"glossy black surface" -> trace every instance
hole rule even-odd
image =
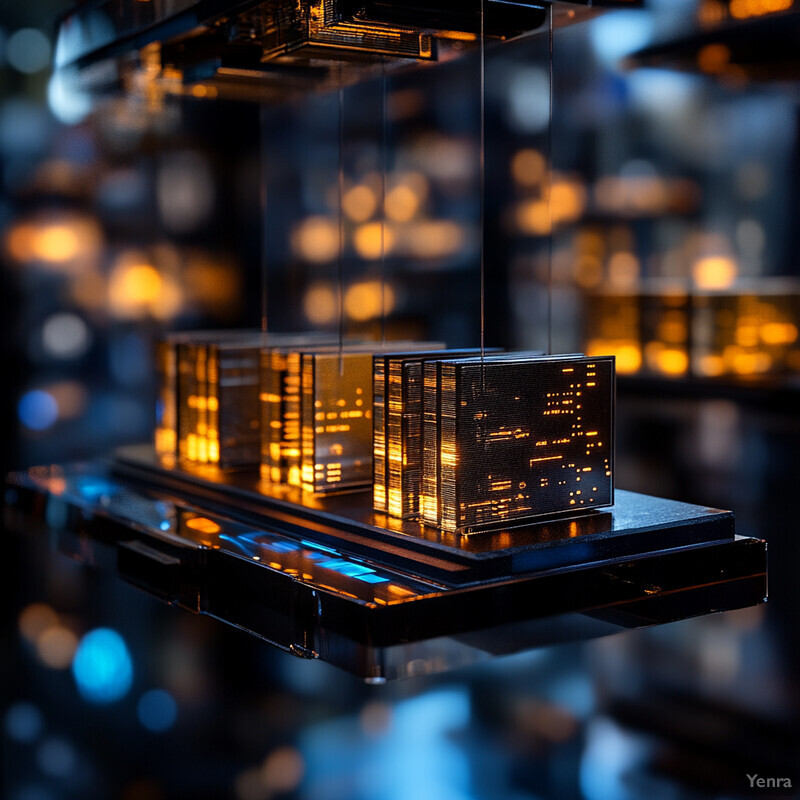
[[[37,468],[10,476],[6,497],[6,523],[25,534],[46,530],[55,549],[80,561],[116,572],[120,577],[167,602],[226,621],[301,656],[326,660],[368,678],[383,679],[407,676],[409,664],[427,652],[430,672],[470,662],[487,648],[517,650],[558,640],[569,629],[571,638],[586,638],[615,630],[665,622],[760,603],[766,594],[766,552],[763,542],[744,538],[666,549],[559,569],[538,568],[523,575],[501,575],[456,588],[387,564],[378,547],[372,559],[320,543],[310,527],[303,538],[266,523],[259,528],[179,499],[171,489],[142,488],[114,477],[102,465]],[[671,518],[680,529],[680,504],[652,500],[662,511],[644,515],[644,520],[667,532]],[[634,505],[644,509],[652,499],[627,493],[630,503],[626,515],[635,515]],[[703,519],[701,512],[688,510],[682,526]],[[578,614],[581,623],[563,628],[557,620]],[[498,639],[497,627],[513,626]],[[451,639],[466,634],[469,640],[454,644]],[[703,510],[729,521],[731,515]],[[444,637],[450,644],[441,648],[435,642]]]
[[[168,488],[207,507],[227,514],[233,505],[239,518],[281,530],[291,536],[312,536],[318,541],[450,584],[459,584],[544,569],[602,561],[670,548],[733,539],[734,521],[732,513],[618,490],[615,505],[601,511],[553,516],[515,526],[509,525],[471,535],[444,532],[414,520],[397,520],[372,509],[370,491],[323,496],[304,493],[297,489],[263,485],[256,473],[223,471],[212,467],[161,468],[149,445],[121,448],[111,468],[116,475],[150,488]]]

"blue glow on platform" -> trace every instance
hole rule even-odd
[[[120,699],[130,690],[133,677],[133,666],[129,651],[122,637],[116,631],[106,628],[99,628],[91,631],[84,636],[79,645],[72,666],[73,674],[80,693],[88,701],[100,704],[110,703]]]
[[[387,582],[389,579],[376,574],[374,570],[364,565],[339,559],[319,562],[319,566],[328,569],[332,570],[342,575],[369,583],[373,583]]]
[[[105,495],[111,495],[117,492],[119,486],[111,481],[100,478],[85,478],[78,481],[78,486],[81,496],[90,501],[96,501]]]
[[[137,707],[137,714],[140,722],[146,729],[152,732],[164,732],[173,726],[177,718],[177,704],[171,694],[161,689],[153,689],[144,693],[139,700]]]
[[[306,540],[301,540],[301,544],[305,545],[315,550],[323,551],[335,555],[339,555],[338,551],[332,548],[322,545],[318,543],[310,542]]]
[[[376,573],[376,570],[363,564],[341,558],[338,551],[327,546],[305,540],[298,543],[281,539],[269,540],[264,533],[252,533],[232,534],[221,533],[218,538],[230,543],[246,555],[251,555],[264,549],[278,553],[292,553],[302,550],[302,557],[320,567],[334,571],[341,575],[367,583],[372,584],[388,582],[390,579]],[[258,537],[258,541],[253,541],[253,537]]]
[[[278,552],[293,552],[299,549],[299,545],[288,541],[279,541],[263,545],[268,549]]]
[[[242,552],[248,555],[255,551],[253,547],[253,543],[246,540],[244,543],[238,539],[241,538],[222,533],[219,535],[219,539],[230,543],[238,548]]]

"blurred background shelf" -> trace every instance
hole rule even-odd
[[[628,397],[651,398],[658,397],[675,399],[722,400],[789,413],[797,409],[800,402],[800,382],[795,376],[776,376],[744,379],[696,378],[685,378],[679,381],[666,377],[630,375],[619,379],[618,392]]]
[[[654,44],[633,53],[627,58],[629,66],[681,70],[700,73],[716,77],[735,87],[744,81],[771,82],[794,82],[800,78],[800,60],[797,55],[796,43],[800,28],[800,13],[789,3],[781,3],[788,11],[770,14],[766,8],[758,14],[760,3],[749,4],[751,13],[742,15],[739,19],[727,15],[723,4],[717,4],[716,19],[709,3],[706,21],[709,29]],[[746,3],[731,3],[732,7],[744,10]]]

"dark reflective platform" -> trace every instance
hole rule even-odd
[[[294,536],[312,536],[315,540],[451,586],[556,567],[575,566],[689,545],[734,539],[734,518],[730,512],[617,490],[613,507],[554,515],[503,525],[471,535],[446,532],[410,519],[400,520],[373,510],[369,490],[327,495],[305,493],[296,488],[263,483],[256,472],[225,472],[214,467],[199,466],[171,469],[160,466],[151,446],[121,448],[110,468],[111,474],[142,489],[175,492],[180,497],[227,516],[234,505],[237,518]]]
[[[540,522],[515,529],[438,540],[439,532],[415,526],[431,536],[381,528],[376,517],[367,520],[368,493],[312,500],[307,507],[255,494],[243,475],[228,487],[203,476],[161,471],[143,451],[129,451],[113,463],[39,468],[10,476],[6,493],[6,524],[20,532],[48,531],[52,547],[82,562],[116,572],[120,577],[169,603],[221,619],[300,656],[325,660],[363,677],[378,681],[450,669],[490,656],[568,640],[577,640],[761,603],[766,594],[766,545],[760,540],[735,536],[731,513],[619,491],[616,505],[605,512]]]

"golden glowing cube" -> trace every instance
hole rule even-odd
[[[205,441],[205,424],[201,419],[200,406],[205,405],[206,393],[206,370],[207,354],[206,345],[195,341],[180,341],[177,346],[178,382],[177,404],[178,414],[178,443],[179,457],[182,461],[195,462],[202,462],[200,443],[201,436]]]
[[[303,489],[312,492],[327,492],[371,485],[373,476],[373,358],[375,354],[415,349],[426,350],[445,345],[438,343],[391,342],[386,344],[374,343],[346,346],[334,351],[302,352],[301,357],[301,451],[300,478]]]
[[[156,437],[157,453],[165,465],[174,463],[175,455],[185,463],[214,464],[227,468],[250,466],[258,462],[257,453],[259,438],[257,409],[253,409],[253,389],[257,405],[257,353],[264,334],[254,330],[230,330],[226,331],[195,331],[172,334],[159,344],[157,352],[157,371],[159,379]],[[174,425],[176,449],[170,458],[170,425]],[[253,462],[254,441],[257,456]]]
[[[177,455],[178,443],[177,373],[177,362],[176,343],[168,338],[156,342],[155,364],[157,387],[155,439],[155,448],[158,459],[166,466],[174,466]]]
[[[340,353],[303,353],[301,359],[302,387],[302,418],[301,477],[303,490],[313,492],[325,492],[366,485],[370,482],[372,475],[372,354],[368,352],[344,352]]]
[[[324,333],[299,333],[295,334],[274,334],[270,336],[268,345],[262,349],[260,359],[260,398],[262,436],[261,443],[261,478],[275,484],[300,485],[301,409],[301,348],[305,347],[334,349],[335,337]]]
[[[236,469],[254,466],[259,463],[261,442],[259,406],[259,359],[261,343],[260,338],[246,343],[214,343],[207,346],[207,389],[205,406],[206,432],[206,454],[208,463],[215,464],[224,469]]]
[[[422,396],[421,373],[424,359],[444,351],[445,344],[439,343],[427,350],[376,355],[373,362],[374,415],[373,422],[373,508],[398,517],[413,515],[418,512],[418,503],[421,465],[421,410]]]

